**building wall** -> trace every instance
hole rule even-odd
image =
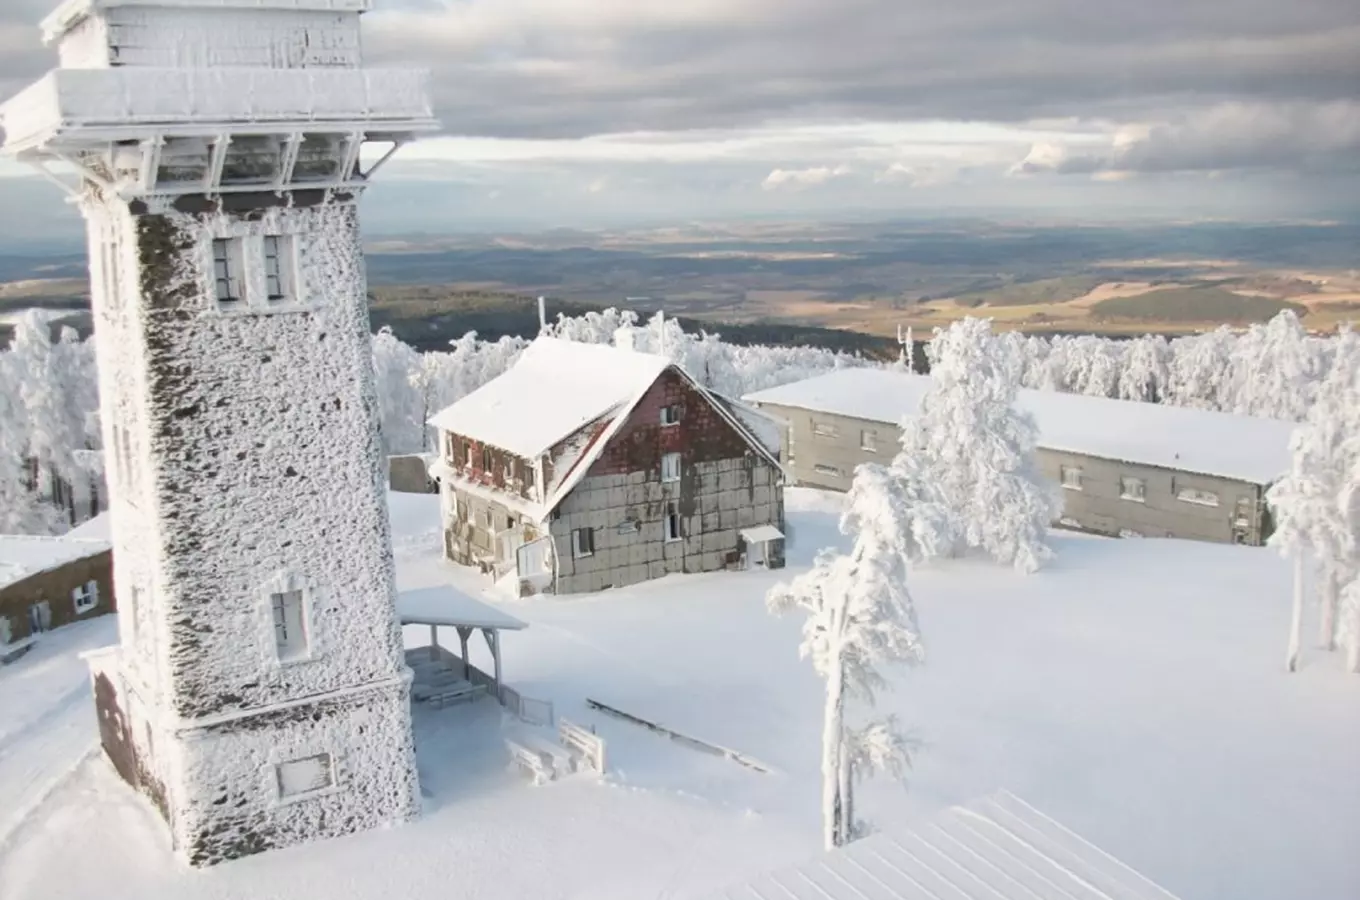
[[[112,571],[112,554],[106,551],[24,579],[0,589],[0,617],[7,623],[7,627],[0,627],[0,638],[7,632],[12,642],[31,635],[29,607],[40,602],[47,602],[51,616],[50,627],[57,628],[77,621],[115,612],[116,603]],[[98,586],[98,601],[93,609],[84,613],[76,613],[72,591],[94,580]]]
[[[112,65],[199,68],[213,66],[289,68],[328,66],[358,67],[361,60],[360,19],[354,13],[259,9],[190,9],[129,6],[115,6],[85,20],[64,38],[59,47],[62,66],[73,68],[103,68]]]
[[[1058,524],[1110,535],[1169,537],[1260,545],[1269,535],[1269,523],[1265,512],[1262,486],[1225,478],[1197,474],[1040,448],[1036,455],[1042,471],[1056,483],[1061,483],[1062,466],[1078,466],[1083,474],[1081,490],[1063,490],[1064,508]],[[766,404],[761,408],[783,420],[785,464],[799,485],[833,490],[848,491],[856,465],[867,462],[890,463],[898,450],[898,427],[881,423]],[[1144,498],[1141,502],[1121,497],[1121,478],[1126,476],[1144,480]],[[1217,507],[1178,498],[1186,490],[1208,492],[1219,498]],[[872,433],[878,452],[861,449],[866,431]]]
[[[738,565],[742,549],[738,529],[767,524],[784,529],[782,472],[752,450],[743,436],[676,373],[666,372],[639,403],[582,480],[562,503],[550,527],[558,558],[558,593],[586,592],[632,584],[674,572],[705,572]],[[594,554],[579,558],[573,551],[573,531],[583,528],[593,529]],[[680,479],[669,483],[661,482],[663,455],[680,453]],[[681,539],[667,542],[664,528],[671,510],[680,517]],[[671,405],[681,407],[681,422],[668,426],[661,425],[661,408]],[[774,548],[774,564],[782,564],[782,547]]]

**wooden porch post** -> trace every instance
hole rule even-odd
[[[464,626],[458,626],[457,631],[460,639],[461,649],[461,654],[463,662],[463,675],[465,680],[470,680],[470,666],[468,644],[472,629]]]
[[[438,660],[439,656],[438,650],[439,646],[438,634],[436,625],[430,624],[430,642],[429,655],[432,660]]]

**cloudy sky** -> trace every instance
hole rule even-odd
[[[375,63],[430,67],[445,135],[407,149],[371,202],[381,205],[382,231],[390,215],[417,229],[513,224],[569,225],[761,215],[835,215],[1010,210],[1101,216],[1130,214],[1269,217],[1336,214],[1360,203],[1360,5],[1355,0],[381,0],[366,20],[367,51]],[[0,93],[8,94],[52,64],[32,25],[56,0],[0,0]],[[0,163],[0,228],[13,214],[17,171]]]

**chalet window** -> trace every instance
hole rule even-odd
[[[1193,504],[1214,507],[1219,505],[1219,496],[1215,493],[1205,490],[1190,488],[1182,488],[1176,494],[1178,500]]]
[[[595,551],[595,547],[592,528],[583,528],[572,531],[572,545],[574,558],[583,558],[592,556]]]
[[[216,299],[220,307],[231,307],[241,303],[244,298],[241,277],[243,267],[242,252],[242,241],[238,239],[214,239],[213,244],[213,269]]]
[[[94,609],[98,604],[98,585],[96,581],[92,580],[72,591],[75,613],[84,614]]]
[[[493,468],[493,456],[491,448],[485,445],[482,449],[481,460],[482,458],[482,469],[485,473],[490,474]]]
[[[277,655],[279,660],[284,662],[306,658],[309,650],[302,591],[297,589],[271,594],[271,609]]]
[[[323,753],[312,756],[283,763],[276,766],[277,786],[280,799],[301,798],[335,786],[335,777],[333,761],[330,754]]]
[[[825,464],[815,464],[813,468],[815,472],[819,474],[837,477],[841,477],[843,473],[838,467]]]
[[[471,468],[473,464],[473,445],[471,441],[465,441],[463,445],[464,449],[464,465],[469,468]]]
[[[510,483],[514,481],[516,477],[516,469],[515,460],[512,458],[507,458],[504,469],[504,478],[505,482]]]
[[[664,522],[664,537],[667,542],[679,541],[682,537],[681,519],[675,504],[667,504],[666,515]]]
[[[299,146],[292,176],[292,182],[323,182],[335,180],[339,174],[344,153],[341,138],[335,135],[320,135],[312,134],[304,136]]]
[[[679,481],[681,477],[681,455],[678,453],[667,453],[662,456],[661,465],[661,481],[664,483],[670,483]]]
[[[681,416],[681,411],[679,406],[673,404],[662,407],[660,415],[660,424],[663,426],[669,426],[679,424]]]
[[[1081,467],[1064,465],[1060,467],[1060,476],[1061,486],[1065,489],[1078,491],[1083,490],[1082,471]]]
[[[812,424],[812,431],[815,436],[830,438],[837,438],[839,433],[836,426],[830,423],[824,422],[819,422],[814,420]]]
[[[265,297],[269,303],[281,303],[291,300],[291,282],[293,237],[271,235],[263,237],[263,253],[265,284]]]
[[[1140,502],[1145,502],[1146,485],[1144,479],[1130,476],[1122,476],[1120,480],[1120,498]]]
[[[263,185],[273,183],[279,176],[279,168],[282,161],[281,145],[279,139],[269,136],[248,136],[232,138],[226,150],[221,177],[221,184],[225,186],[240,185]]]
[[[876,453],[878,449],[877,431],[869,429],[861,430],[861,436],[860,447],[863,451]]]

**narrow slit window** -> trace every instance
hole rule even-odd
[[[263,240],[263,251],[266,297],[270,303],[280,303],[289,300],[288,279],[288,251],[291,239],[281,236],[265,236]]]
[[[240,261],[239,246],[237,242],[229,239],[214,239],[213,244],[213,269],[216,301],[223,306],[232,306],[240,303],[242,299],[240,275]]]
[[[308,637],[306,632],[302,591],[296,590],[271,594],[271,607],[277,655],[281,662],[305,658],[308,653]]]
[[[665,540],[668,542],[679,541],[682,537],[681,518],[674,504],[667,504],[667,512],[664,524],[665,532]]]
[[[583,528],[572,531],[573,549],[573,557],[580,558],[593,556],[595,549],[592,528]]]

